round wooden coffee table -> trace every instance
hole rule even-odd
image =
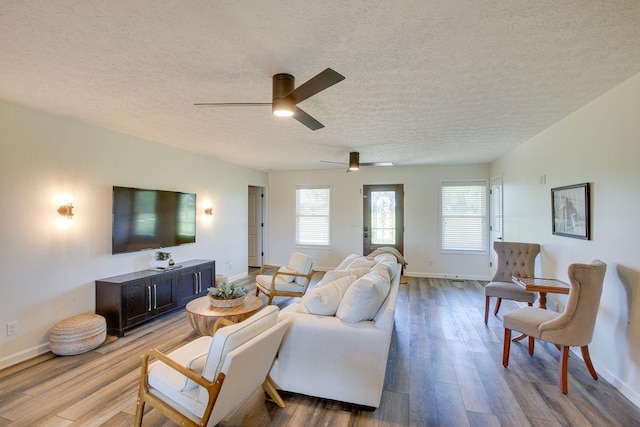
[[[186,310],[189,321],[192,326],[197,333],[204,336],[209,335],[213,335],[213,327],[216,321],[221,318],[227,319],[235,323],[239,322],[254,314],[262,308],[264,304],[262,300],[254,295],[247,295],[242,305],[234,307],[226,308],[211,307],[208,296],[201,297],[191,301],[186,306]]]

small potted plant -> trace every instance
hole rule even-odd
[[[171,258],[171,254],[172,253],[168,252],[159,251],[155,253],[156,268],[164,269],[168,268],[171,263],[172,259]]]
[[[242,304],[248,291],[244,286],[232,283],[230,285],[226,280],[216,287],[210,287],[207,289],[211,305],[215,307],[234,307]]]

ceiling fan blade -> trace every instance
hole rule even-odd
[[[232,106],[230,107],[243,106],[270,106],[273,104],[271,103],[194,103],[194,106],[215,107],[227,107]]]
[[[296,107],[293,117],[298,121],[306,126],[310,129],[315,131],[324,127],[325,126],[307,113],[300,109],[301,108]]]
[[[327,69],[316,75],[306,82],[296,88],[291,92],[285,96],[284,100],[291,101],[295,104],[299,103],[320,92],[328,88],[345,79],[345,77],[328,67]]]
[[[361,163],[358,165],[363,166],[393,166],[393,163],[391,162],[370,162],[368,163]]]
[[[340,162],[328,161],[320,160],[320,162],[324,163],[335,164],[344,165],[348,165],[348,163]]]

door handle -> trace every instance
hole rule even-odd
[[[193,290],[194,288],[194,294],[198,293],[198,274],[199,273],[195,272],[193,274],[194,281],[194,285]]]
[[[156,309],[157,307],[157,289],[155,283],[153,286],[154,294],[153,301],[154,299],[153,308]]]
[[[147,290],[147,311],[151,311],[151,286],[146,286]]]
[[[502,240],[502,237],[497,237],[496,240]]]

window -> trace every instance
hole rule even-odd
[[[296,187],[296,245],[310,245],[329,246],[330,202],[330,186],[326,185],[320,186],[300,186]]]
[[[441,183],[441,251],[487,252],[487,181],[450,181]]]

